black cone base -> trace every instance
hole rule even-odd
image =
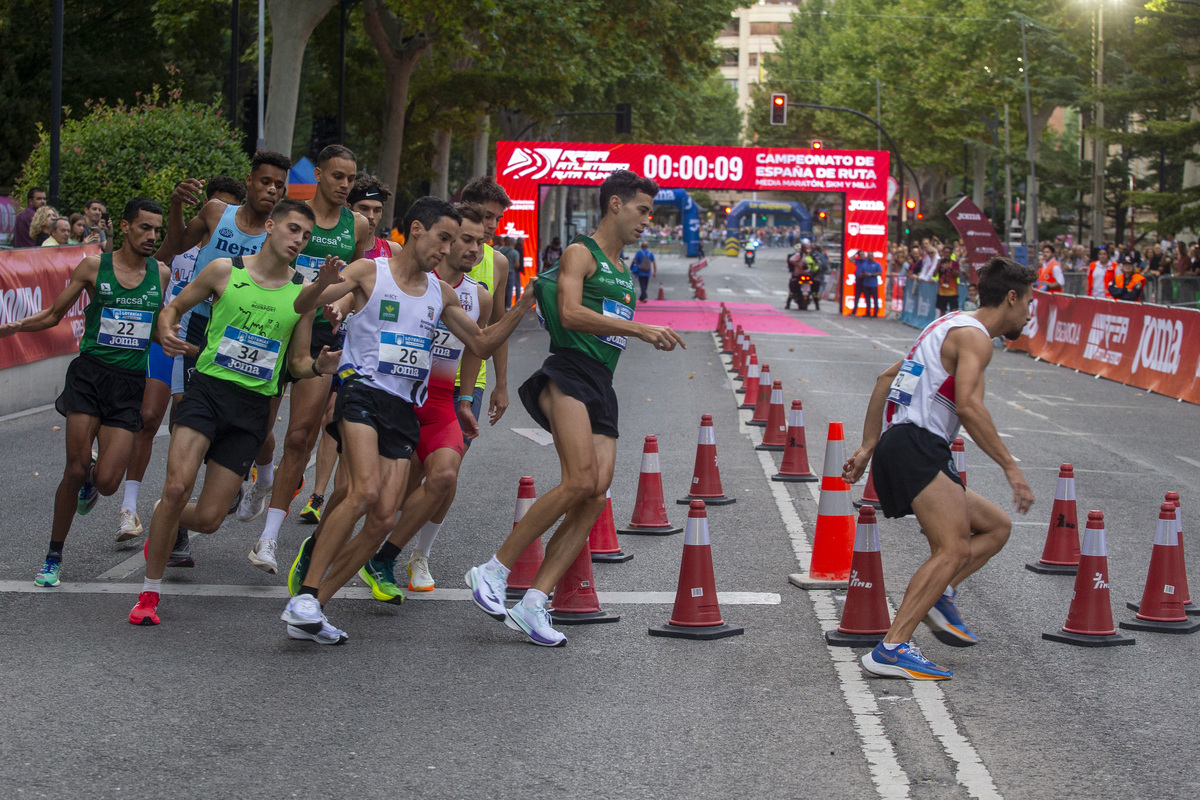
[[[1106,635],[1091,635],[1074,633],[1063,631],[1044,632],[1041,637],[1046,640],[1085,647],[1106,647],[1126,645],[1131,645],[1135,644],[1135,639],[1118,633]]]
[[[746,390],[744,386],[735,389],[735,394],[745,394]]]
[[[837,629],[825,631],[825,640],[830,646],[845,647],[861,647],[874,648],[885,636],[886,632],[876,634],[850,633],[845,633]]]
[[[1119,628],[1130,630],[1138,630],[1162,633],[1189,634],[1200,630],[1200,621],[1194,622],[1190,620],[1175,622],[1165,622],[1146,620],[1136,618],[1132,620],[1119,622]]]
[[[744,628],[724,623],[718,626],[698,627],[678,626],[667,623],[666,624],[649,628],[649,635],[662,637],[673,638],[703,640],[712,640],[744,634]]]
[[[1055,575],[1075,575],[1078,571],[1078,565],[1065,565],[1049,564],[1038,561],[1025,564],[1027,570],[1040,574]]]
[[[756,404],[748,404],[744,402],[738,406],[738,410],[753,410],[756,406]]]
[[[1184,606],[1184,611],[1189,616],[1196,616],[1200,615],[1200,606],[1198,606],[1194,603],[1190,603]],[[1126,603],[1127,608],[1136,612],[1140,611],[1140,602],[1137,603],[1131,602]]]
[[[680,533],[684,530],[679,527],[666,526],[652,527],[633,527],[632,525],[628,527],[617,529],[617,534],[646,535],[662,536]]]
[[[629,554],[619,551],[615,553],[590,553],[592,563],[623,563],[633,559],[633,554]]]
[[[778,473],[772,477],[772,481],[783,482],[818,482],[820,477],[810,473],[806,475],[791,475],[782,473]]]
[[[757,421],[752,419],[745,422],[745,424],[750,426],[757,427],[761,427],[765,428],[767,424],[766,421]]]
[[[731,498],[723,495],[718,497],[699,497],[690,495],[675,501],[680,505],[689,505],[694,500],[703,500],[707,506],[719,506],[728,505],[736,502],[736,498]]]
[[[604,623],[614,623],[620,620],[620,615],[611,615],[604,611],[592,612],[562,612],[550,609],[551,618],[555,624],[568,625]]]
[[[755,447],[755,451],[782,452],[786,449],[786,445],[760,444]]]

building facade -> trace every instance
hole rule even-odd
[[[717,46],[722,54],[721,73],[726,82],[736,90],[738,97],[738,108],[745,115],[751,104],[751,87],[768,77],[763,62],[765,56],[776,51],[778,36],[792,27],[792,17],[798,8],[796,2],[780,2],[776,0],[761,0],[757,4],[742,8],[732,13],[730,21],[717,37]]]

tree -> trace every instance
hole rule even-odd
[[[316,27],[332,8],[337,0],[268,0],[267,6],[271,29],[271,63],[264,124],[265,148],[287,154],[291,153],[299,92],[301,70],[308,41]]]

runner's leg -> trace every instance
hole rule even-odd
[[[155,507],[150,523],[148,540],[146,578],[153,580],[161,580],[169,556],[176,540],[181,515],[190,498],[198,473],[211,442],[203,433],[184,426],[175,426],[170,439],[166,474],[161,500]]]
[[[171,396],[171,386],[157,379],[147,378],[141,411],[144,427],[135,436],[129,466],[125,476],[124,495],[121,506],[117,541],[123,541],[140,534],[143,529],[137,515],[137,501],[141,483],[152,454],[153,443],[166,412]]]
[[[66,417],[66,465],[55,496],[51,540],[51,551],[61,553],[62,545],[68,534],[78,506],[78,493],[86,479],[91,460],[91,447],[100,428],[100,418],[70,411]]]
[[[964,579],[978,570],[1000,551],[1008,541],[1012,527],[1011,517],[994,503],[979,495],[970,489],[966,489],[966,496],[970,519],[970,526],[972,533],[969,544],[970,550],[970,558],[967,564],[954,575],[948,584],[956,588]]]
[[[207,534],[215,532],[228,516],[229,507],[236,497],[242,483],[242,476],[210,459],[206,467],[205,480],[199,498],[194,502],[187,503],[180,512],[179,525],[191,531]]]

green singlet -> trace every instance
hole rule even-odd
[[[331,255],[339,258],[348,265],[352,261],[356,249],[354,212],[342,206],[338,222],[331,229],[315,225],[309,242],[292,264],[300,275],[311,282],[316,282],[318,273],[326,257]],[[318,308],[314,322],[328,324],[321,309]]]
[[[250,275],[240,256],[232,259],[233,267],[226,290],[212,305],[212,316],[207,331],[207,343],[197,362],[197,369],[203,374],[232,383],[242,388],[269,396],[276,394],[282,364],[280,359],[286,359],[289,343],[296,325],[302,317],[294,311],[294,303],[302,288],[303,280],[299,273],[294,273],[290,282],[276,289],[267,289],[259,286]]]
[[[100,257],[95,292],[85,311],[85,329],[79,345],[80,353],[112,367],[145,375],[148,362],[148,351],[156,318],[162,304],[162,290],[157,261],[153,258],[146,258],[145,274],[140,284],[132,289],[125,288],[115,276],[112,253],[103,253]]]
[[[557,297],[559,263],[542,274],[534,284],[539,320],[548,331],[551,339],[550,352],[557,352],[562,349],[572,349],[583,353],[600,362],[611,371],[615,371],[616,364],[627,343],[627,337],[610,335],[604,336],[582,333],[564,328],[560,321]],[[579,235],[572,243],[583,243],[591,252],[597,263],[597,269],[582,284],[582,306],[604,316],[632,321],[636,299],[632,275],[622,264],[619,268],[610,261],[593,239]]]

